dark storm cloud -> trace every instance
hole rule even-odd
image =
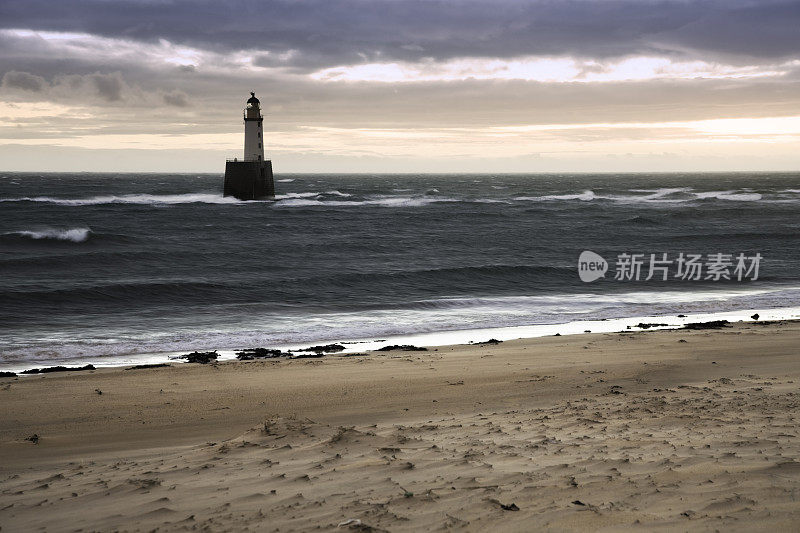
[[[646,53],[782,58],[800,53],[800,2],[726,0],[722,1],[650,1],[644,0],[558,1],[390,0],[212,1],[58,0],[6,0],[0,4],[0,20],[4,27],[69,32],[83,32],[102,36],[152,42],[162,39],[207,50],[226,51],[246,49],[271,51],[256,58],[258,65],[307,69],[372,61],[432,59],[439,60],[468,56],[505,58],[526,55],[566,55],[600,58]]]

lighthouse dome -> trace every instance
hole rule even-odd
[[[251,96],[252,97],[247,100],[248,107],[259,105],[260,103],[259,99],[257,98],[256,97],[254,92],[250,92]]]

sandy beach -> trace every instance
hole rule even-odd
[[[346,530],[380,531],[461,530],[475,531],[588,530],[791,531],[800,527],[800,443],[797,418],[800,397],[800,322],[738,323],[719,330],[678,330],[576,335],[432,348],[424,352],[385,352],[295,360],[265,360],[133,370],[113,369],[0,379],[0,524],[2,531],[151,530],[270,531]]]

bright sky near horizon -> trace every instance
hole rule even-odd
[[[243,136],[241,110],[252,89],[262,101],[265,115],[265,147],[278,172],[514,172],[800,170],[800,5],[797,1],[513,0],[321,0],[283,1],[27,0],[3,0],[0,13],[0,170],[222,172],[225,158],[241,155]]]

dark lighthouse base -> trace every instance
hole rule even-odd
[[[274,197],[274,186],[272,166],[271,161],[227,161],[225,175],[223,196],[232,196],[241,200],[255,200],[268,199]]]

